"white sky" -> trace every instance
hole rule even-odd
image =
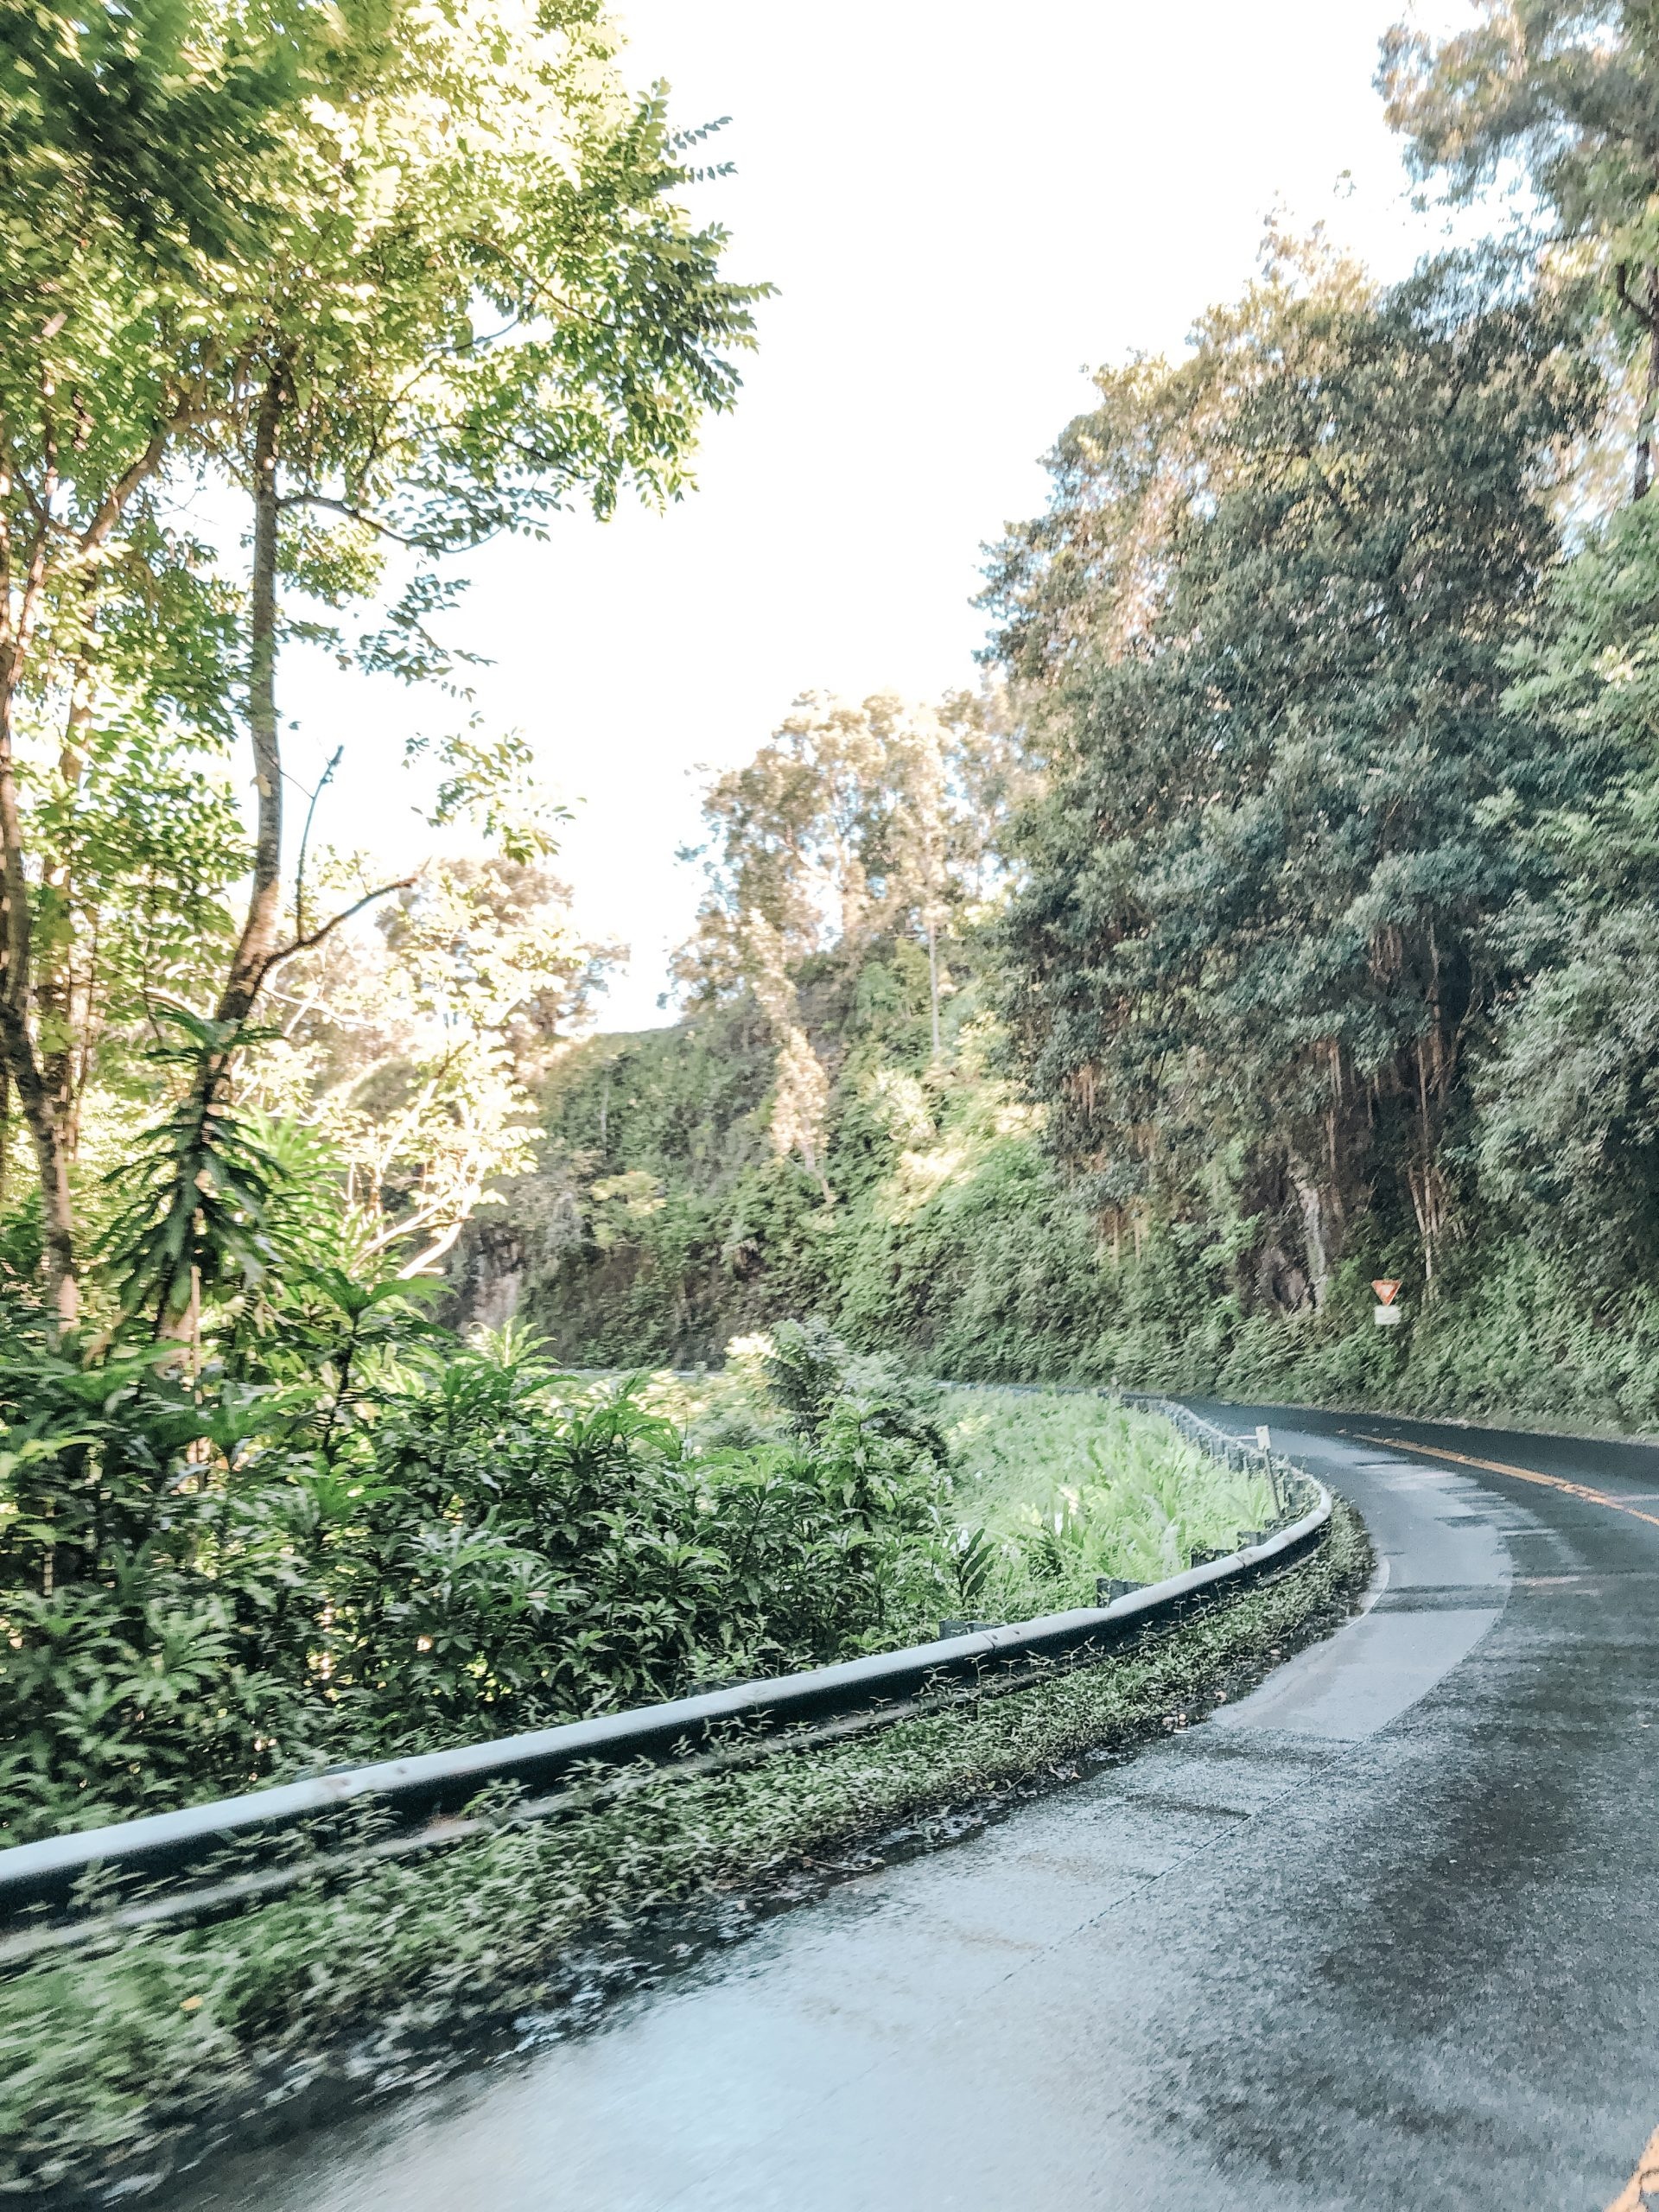
[[[632,963],[612,985],[606,1027],[658,1022],[667,950],[689,931],[699,876],[673,854],[698,837],[697,770],[747,759],[804,689],[931,696],[973,680],[984,619],[973,607],[982,543],[1044,500],[1040,454],[1090,397],[1090,365],[1178,346],[1198,312],[1243,283],[1275,203],[1300,226],[1320,219],[1386,276],[1402,275],[1444,235],[1440,218],[1417,214],[1372,82],[1378,40],[1402,0],[845,0],[816,8],[771,0],[622,0],[632,79],[668,79],[680,124],[732,117],[715,148],[738,172],[698,196],[731,230],[730,273],[776,283],[736,411],[709,426],[694,493],[664,516],[628,511],[604,527],[572,514],[543,546],[509,542],[478,556],[459,634],[494,664],[476,673],[477,703],[492,728],[519,727],[534,742],[550,784],[581,805],[560,860],[587,929],[632,943]],[[297,770],[345,737],[347,754],[321,833],[402,860],[423,849],[398,761],[404,734],[457,719],[442,700],[335,676],[318,665],[289,670],[284,706],[298,720]],[[1424,0],[1432,22],[1467,18],[1460,0]]]

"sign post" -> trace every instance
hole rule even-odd
[[[1371,1286],[1378,1301],[1374,1309],[1374,1323],[1379,1326],[1398,1325],[1402,1319],[1402,1309],[1395,1302],[1402,1285],[1399,1280],[1373,1280]]]

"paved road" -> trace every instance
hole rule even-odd
[[[1402,1422],[1226,1408],[1218,1416],[1247,1429],[1260,1417],[1363,1509],[1383,1563],[1368,1612],[1217,1718],[933,1856],[856,1880],[615,2014],[601,2031],[521,2055],[441,2092],[228,2169],[175,2202],[218,2212],[1641,2212],[1634,2173],[1659,2115],[1659,1451]],[[1526,1471],[1505,1473],[1398,1447],[1404,1441]]]

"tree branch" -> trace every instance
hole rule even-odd
[[[79,550],[84,554],[97,550],[109,537],[138,486],[160,468],[177,433],[194,420],[206,419],[200,409],[190,404],[181,404],[157,427],[144,448],[111,486],[79,538]]]
[[[347,502],[315,493],[304,492],[286,493],[277,504],[282,510],[300,507],[315,507],[328,510],[365,526],[379,535],[407,549],[431,552],[444,550],[433,540],[404,534],[361,508]]]
[[[418,1255],[398,1269],[397,1280],[410,1280],[423,1274],[450,1250],[458,1240],[465,1223],[456,1222],[448,1226]]]
[[[296,874],[295,909],[296,931],[303,935],[305,920],[304,904],[305,871],[309,841],[317,804],[322,792],[332,779],[343,756],[343,743],[336,748],[327,765],[318,784],[311,793],[301,840]]]
[[[316,948],[345,923],[379,899],[412,887],[421,879],[421,870],[372,890],[314,931],[297,937],[286,945],[270,953],[260,970],[261,985],[276,967],[299,954]]]
[[[1616,295],[1621,302],[1637,316],[1650,334],[1659,334],[1659,307],[1653,303],[1645,305],[1629,289],[1629,265],[1623,262],[1615,264],[1614,276]]]

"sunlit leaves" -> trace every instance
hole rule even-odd
[[[551,0],[532,10],[474,0],[429,10],[385,0],[217,10],[175,0],[71,15],[43,0],[9,0],[11,40],[0,64],[0,585],[10,592],[0,670],[0,781],[23,746],[60,760],[3,819],[22,828],[14,871],[40,885],[35,976],[26,985],[21,945],[6,955],[23,1021],[9,1031],[10,1072],[38,1124],[54,1277],[72,1306],[73,1229],[65,1194],[83,1088],[164,1000],[245,1009],[276,961],[281,791],[269,655],[251,650],[251,594],[180,519],[181,501],[250,489],[255,421],[273,445],[278,508],[276,641],[324,643],[372,670],[448,682],[470,657],[444,623],[457,588],[434,564],[505,530],[537,530],[573,502],[607,514],[626,492],[659,500],[679,495],[702,417],[732,401],[759,292],[724,275],[724,236],[683,210],[691,175],[659,93],[631,99],[612,62],[615,38],[589,0]],[[552,818],[527,792],[522,742],[450,740],[438,820],[470,811],[513,862],[545,856]],[[238,941],[230,1000],[222,906],[239,842],[205,757],[235,734],[245,711],[266,748],[251,937]],[[461,1182],[519,1157],[490,1072],[506,1047],[474,1050],[449,1117],[491,1126]],[[170,896],[155,873],[174,808],[180,880]],[[110,903],[115,883],[137,894],[137,931]],[[346,645],[346,611],[367,609],[366,634]],[[200,819],[175,819],[193,779]],[[237,1039],[215,1047],[219,1081]]]

